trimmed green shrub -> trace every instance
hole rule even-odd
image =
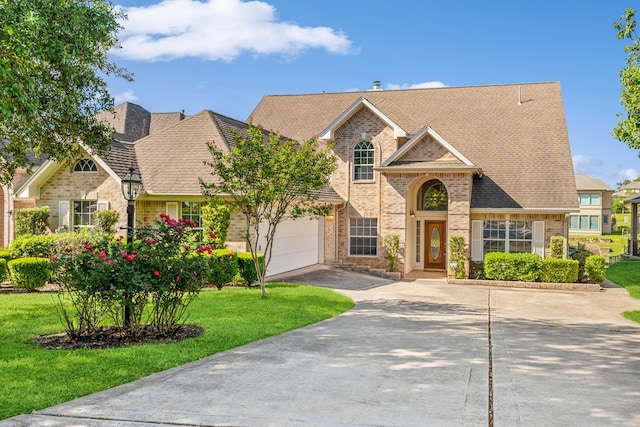
[[[484,264],[484,271],[486,279],[516,281],[523,281],[532,282],[538,280],[542,259],[539,255],[530,253],[513,253],[491,252],[485,255]]]
[[[53,243],[56,239],[56,235],[24,235],[16,238],[10,245],[11,257],[14,259],[25,257],[42,257],[49,258],[51,254],[51,250]]]
[[[552,236],[550,240],[550,258],[560,259],[564,258],[565,237],[561,236]]]
[[[571,253],[571,258],[575,260],[579,261],[579,273],[578,282],[584,283],[588,282],[588,278],[586,276],[585,271],[585,267],[586,259],[594,254],[586,248],[584,244],[578,244],[578,247],[572,255]]]
[[[450,267],[450,272],[454,278],[459,279],[465,278],[466,274],[465,258],[464,253],[465,247],[464,236],[451,236],[449,239],[449,243],[450,261],[454,261],[456,265],[455,269]]]
[[[109,209],[100,209],[102,210],[97,210],[93,213],[94,225],[96,231],[111,236],[115,235],[116,231],[115,225],[118,221],[119,217],[118,211]]]
[[[47,230],[50,212],[48,205],[40,208],[31,208],[17,209],[15,212],[15,230],[16,236],[45,234]]]
[[[4,282],[6,280],[7,276],[7,260],[3,258],[0,258],[0,282]]]
[[[213,250],[210,256],[209,267],[207,274],[209,283],[220,289],[225,285],[233,281],[238,272],[238,258],[235,252],[224,249],[216,249],[218,250]]]
[[[547,258],[542,260],[539,279],[541,282],[562,283],[574,283],[578,281],[578,275],[579,263],[577,260],[567,259]]]
[[[607,266],[607,261],[605,257],[598,255],[594,255],[586,258],[585,263],[584,270],[586,279],[590,283],[600,283],[604,282]]]
[[[0,249],[0,259],[4,259],[8,261],[8,260],[12,259],[11,255],[11,251],[8,249]]]
[[[12,282],[16,287],[25,289],[34,290],[44,286],[48,281],[51,275],[51,268],[49,258],[31,257],[9,260],[8,265]]]
[[[238,252],[237,255],[239,273],[247,285],[251,285],[258,280],[258,276],[255,267],[252,254],[251,252]],[[264,254],[258,254],[259,264],[262,270],[264,268]]]

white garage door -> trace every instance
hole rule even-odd
[[[273,275],[293,270],[322,262],[321,256],[322,252],[320,249],[323,245],[322,232],[323,219],[315,219],[301,218],[296,220],[286,220],[278,225],[275,236],[271,261],[268,268],[267,276]],[[260,243],[259,251],[262,252],[265,246],[265,240],[262,236]]]

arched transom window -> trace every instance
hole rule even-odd
[[[354,148],[354,181],[365,180],[373,180],[374,178],[373,170],[374,162],[374,151],[373,144],[368,141],[361,141]]]
[[[418,194],[417,206],[418,210],[433,211],[446,211],[448,208],[448,194],[444,185],[439,181],[435,180],[431,180],[426,182],[422,185]]]
[[[90,159],[81,159],[76,162],[76,163],[73,170],[74,173],[94,173],[98,172],[97,166],[96,165],[94,161]]]

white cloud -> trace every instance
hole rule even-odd
[[[131,102],[135,101],[139,99],[134,93],[131,89],[122,93],[114,95],[114,104],[117,105],[126,102]]]
[[[448,87],[444,83],[437,81],[430,81],[426,82],[411,84],[388,84],[386,88],[390,90],[407,89],[418,89],[431,88],[435,88]]]
[[[303,27],[293,23],[277,21],[276,10],[271,4],[260,1],[222,0],[165,0],[159,3],[147,6],[122,8],[129,18],[122,23],[125,29],[119,36],[122,49],[114,50],[114,54],[129,59],[148,61],[169,60],[187,57],[195,57],[212,61],[219,60],[230,61],[246,52],[261,55],[275,54],[290,56],[312,48],[324,49],[332,53],[345,54],[351,51],[352,43],[344,33],[328,27]]]
[[[622,182],[625,180],[633,181],[640,176],[640,175],[636,169],[632,168],[628,168],[618,171],[617,176],[618,181],[616,182]]]
[[[572,157],[574,168],[575,173],[583,173],[587,174],[595,172],[599,169],[602,164],[602,162],[591,157],[583,155],[574,155]]]

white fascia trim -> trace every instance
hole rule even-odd
[[[34,198],[39,199],[40,195],[40,187],[60,167],[59,163],[52,160],[48,159],[21,185],[14,194],[16,198]]]
[[[544,213],[555,214],[564,213],[568,214],[576,211],[574,208],[524,208],[520,209],[514,208],[471,208],[470,211],[472,213],[499,213],[504,214],[508,213],[521,214],[534,213],[539,214]]]
[[[121,178],[109,167],[105,161],[96,154],[94,154],[92,150],[81,143],[80,145],[106,172],[117,182],[121,185]]]
[[[427,134],[431,136],[458,159],[467,166],[474,167],[475,165],[433,129],[430,126],[426,125],[405,144],[382,164],[381,167],[388,166],[407,152],[414,146]]]
[[[341,114],[326,128],[319,134],[318,139],[321,140],[334,140],[334,131],[344,123],[363,106],[367,107],[390,127],[394,129],[394,138],[406,137],[407,135],[406,131],[404,130],[378,109],[369,101],[362,96]]]

